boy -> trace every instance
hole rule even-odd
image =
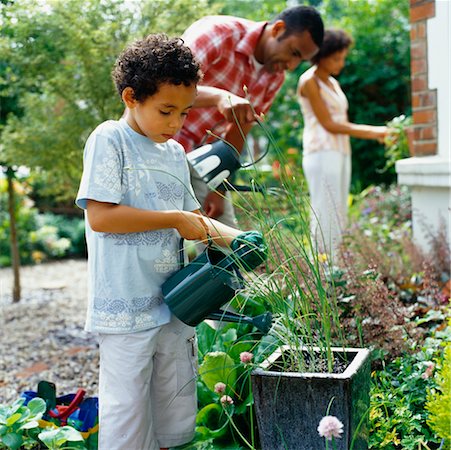
[[[196,98],[196,87],[202,76],[199,65],[188,48],[178,39],[171,39],[162,34],[152,35],[131,45],[118,58],[113,73],[114,83],[128,111],[120,121],[107,121],[96,128],[87,141],[84,154],[84,169],[76,204],[85,210],[89,260],[88,264],[90,285],[87,330],[99,333],[100,369],[99,392],[100,414],[99,450],[153,450],[184,444],[193,438],[197,404],[195,388],[196,366],[195,330],[173,317],[162,300],[161,286],[168,276],[178,268],[178,247],[180,238],[206,241],[208,235],[220,245],[229,245],[241,232],[201,215],[189,181],[189,173],[184,150],[172,137],[179,131]]]

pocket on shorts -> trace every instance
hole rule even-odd
[[[177,392],[178,396],[192,396],[196,391],[197,367],[198,354],[197,349],[197,340],[195,334],[194,334],[188,338],[186,338],[177,355]]]

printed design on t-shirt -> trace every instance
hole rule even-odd
[[[158,198],[165,201],[172,202],[183,198],[184,192],[183,186],[179,183],[171,183],[167,184],[159,182],[156,182],[158,193]]]
[[[117,298],[108,298],[94,297],[93,302],[93,322],[101,324],[103,329],[108,329],[127,330],[131,331],[142,328],[143,325],[153,322],[151,315],[153,309],[163,304],[163,300],[161,296],[149,296],[147,297],[135,297],[131,299]]]
[[[130,233],[99,233],[101,238],[110,239],[115,240],[114,245],[145,246],[155,246],[160,245],[163,247],[167,247],[171,243],[172,231],[168,230],[157,230],[153,231]]]
[[[163,301],[161,296],[150,296],[148,297],[136,297],[127,300],[123,298],[119,298],[115,299],[107,298],[94,297],[94,311],[102,311],[114,314],[126,313],[133,314],[144,312],[149,310],[156,306],[160,305]]]
[[[121,181],[120,174],[117,162],[117,156],[116,151],[112,145],[108,145],[105,150],[105,154],[102,158],[99,164],[96,164],[96,169],[94,173],[94,183],[106,191],[115,194],[121,195]]]
[[[156,259],[154,266],[155,272],[160,273],[165,273],[172,272],[178,268],[179,263],[175,254],[169,250],[166,249],[162,251],[161,257]]]

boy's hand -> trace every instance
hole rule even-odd
[[[235,253],[235,255],[246,270],[253,270],[267,259],[268,249],[263,237],[261,233],[257,231],[248,231],[237,236],[231,243],[231,248]]]
[[[183,238],[189,240],[196,240],[207,241],[209,233],[209,228],[202,215],[196,213],[185,211],[179,211],[178,214],[178,219],[175,227]]]

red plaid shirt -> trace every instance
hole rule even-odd
[[[266,113],[271,105],[284,80],[284,73],[271,74],[263,68],[256,65],[253,54],[266,22],[257,23],[249,20],[226,16],[208,16],[194,23],[187,29],[182,37],[186,45],[191,49],[201,65],[204,76],[201,84],[224,89],[236,95],[244,97],[243,85],[247,86],[249,98],[257,113]],[[215,134],[223,135],[227,125],[223,116],[216,108],[192,108],[181,130],[175,138],[189,151],[200,144],[206,136],[206,130],[212,130]]]

